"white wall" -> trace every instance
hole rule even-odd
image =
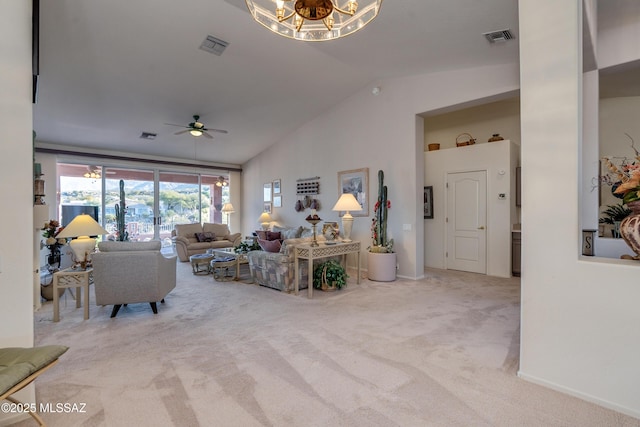
[[[640,151],[640,122],[639,118],[640,106],[640,96],[605,98],[600,100],[599,107],[599,116],[600,158],[605,156],[626,157],[633,161],[635,157],[635,153],[631,146],[631,141],[624,133],[630,134],[634,141],[635,149]],[[603,186],[601,193],[601,204],[603,208],[609,205],[621,203],[621,200],[616,198],[611,194],[610,187]]]
[[[615,8],[609,8],[615,12],[607,16],[600,16],[598,20],[597,60],[599,69],[638,60],[640,57],[640,23],[638,16],[640,16],[640,2],[633,0],[600,0],[609,3],[615,3]]]
[[[33,343],[33,284],[34,276],[33,255],[34,251],[33,200],[31,75],[31,2],[21,1],[2,2],[0,9],[0,50],[2,54],[2,78],[0,84],[0,142],[2,149],[0,160],[0,195],[3,205],[0,215],[1,222],[10,235],[5,236],[11,243],[0,246],[0,347],[31,347]],[[32,388],[18,397],[27,401],[35,402],[35,394]],[[0,411],[0,424],[5,422],[13,415]]]
[[[580,1],[519,0],[520,27],[522,167],[523,199],[534,203],[522,203],[522,304],[520,377],[581,397],[640,418],[640,374],[636,356],[640,351],[640,330],[636,327],[640,322],[638,274],[638,263],[613,259],[606,263],[580,256],[579,191],[580,161],[579,157],[582,138],[581,57]]]
[[[274,210],[275,219],[284,224],[293,225],[305,225],[304,218],[308,213],[295,213],[295,179],[320,176],[321,193],[318,197],[323,207],[318,213],[323,220],[339,221],[338,215],[330,210],[338,196],[337,171],[369,167],[369,180],[370,208],[368,217],[356,217],[352,234],[354,238],[362,241],[365,249],[370,243],[370,226],[377,187],[376,176],[379,169],[383,169],[392,207],[389,213],[389,233],[394,239],[400,265],[399,276],[414,278],[424,275],[423,239],[424,221],[422,213],[424,128],[418,114],[514,91],[519,83],[516,64],[414,76],[380,82],[381,94],[373,96],[369,86],[302,127],[270,149],[245,164],[243,174],[245,183],[243,204],[246,208],[243,224],[243,232],[255,231],[257,219],[262,209],[262,184],[277,178],[282,180],[283,208]]]
[[[491,102],[482,105],[465,108],[448,113],[426,116],[424,120],[425,136],[425,151],[427,151],[429,143],[439,143],[441,149],[456,147],[456,137],[465,132],[470,134],[476,139],[476,143],[485,143],[493,134],[498,133],[504,138],[519,143],[520,139],[520,98],[516,96],[509,99]],[[464,142],[467,138],[462,136],[459,140]]]
[[[446,240],[446,173],[483,170],[487,170],[487,222],[486,227],[487,275],[503,277],[511,277],[512,270],[511,261],[511,227],[515,209],[515,161],[518,156],[513,156],[511,152],[517,152],[520,148],[511,141],[506,140],[497,142],[477,144],[465,147],[452,148],[424,153],[425,159],[425,185],[433,185],[434,209],[434,219],[424,219],[425,267],[446,268],[445,250],[447,246]],[[503,201],[498,198],[498,193],[504,193],[508,196]]]

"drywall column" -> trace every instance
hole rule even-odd
[[[640,352],[640,332],[637,327],[640,322],[638,274],[638,263],[612,259],[610,263],[596,262],[590,257],[581,257],[579,203],[582,127],[582,52],[581,0],[519,0],[520,39],[522,162],[522,189],[524,202],[522,208],[522,280],[520,377],[640,418],[640,376],[637,365],[637,356]]]
[[[0,245],[0,347],[21,346],[29,347],[33,345],[33,282],[34,232],[33,217],[32,122],[31,85],[32,76],[31,61],[31,1],[10,1],[0,4],[0,47],[3,77],[0,81],[0,137],[3,153],[0,157],[0,196],[3,206],[0,216],[1,222],[9,233],[5,237],[5,244]],[[31,388],[16,396],[26,402],[35,402],[35,389]],[[0,424],[15,419],[16,413],[4,413],[0,411]]]

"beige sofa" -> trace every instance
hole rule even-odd
[[[183,262],[189,261],[190,255],[206,253],[207,249],[234,247],[240,244],[242,240],[241,233],[235,233],[231,234],[226,224],[205,223],[203,224],[196,223],[194,224],[177,224],[172,232],[172,237],[179,260]],[[199,241],[195,235],[199,233],[212,233],[216,237],[211,241]]]
[[[115,317],[122,305],[137,303],[149,303],[154,313],[157,313],[157,301],[164,302],[165,297],[176,285],[176,256],[172,254],[166,256],[161,253],[161,242],[157,241],[143,242],[114,242],[108,241],[99,243],[99,252],[92,255],[95,300],[97,305],[114,305],[111,317]]]

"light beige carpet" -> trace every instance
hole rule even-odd
[[[189,263],[178,263],[178,284],[154,316],[148,304],[124,306],[115,319],[110,319],[111,307],[91,306],[91,318],[85,321],[69,295],[63,296],[60,323],[53,323],[51,302],[36,313],[36,344],[63,344],[71,347],[56,366],[36,380],[37,398],[42,403],[86,404],[86,413],[42,413],[49,426],[514,426],[639,426],[638,420],[521,380],[517,376],[519,337],[519,280],[494,278],[472,274],[428,269],[426,280],[378,283],[365,280],[358,286],[352,277],[347,289],[332,293],[316,292],[313,300],[306,299],[306,291],[296,296],[240,282],[215,282],[211,276],[192,276]],[[16,425],[31,426],[32,419]]]

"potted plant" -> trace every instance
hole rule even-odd
[[[376,281],[394,281],[396,277],[396,254],[393,250],[394,239],[388,239],[387,230],[388,209],[392,206],[387,197],[387,187],[384,183],[384,174],[382,170],[378,170],[378,181],[379,185],[378,198],[374,208],[374,216],[371,227],[372,235],[372,244],[369,248],[368,257],[368,279]]]
[[[606,216],[599,218],[599,223],[606,224],[610,224],[614,226],[612,230],[612,237],[616,238],[620,238],[619,227],[621,221],[632,213],[624,204],[619,204],[615,205],[608,205],[606,210],[601,213]]]
[[[251,251],[257,250],[261,249],[256,239],[251,241],[244,241],[234,248],[234,252],[238,254],[245,254]]]
[[[333,291],[347,286],[347,280],[348,276],[344,267],[336,260],[331,259],[315,266],[313,273],[313,284],[314,288],[326,291]]]

